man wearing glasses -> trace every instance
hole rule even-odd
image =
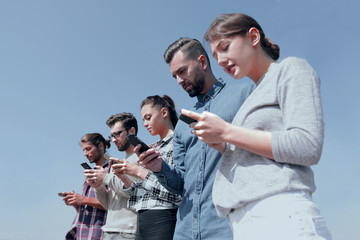
[[[118,174],[115,176],[112,172],[108,173],[105,169],[96,166],[95,170],[85,170],[84,174],[87,178],[87,182],[93,187],[95,188],[96,197],[104,208],[108,211],[106,223],[102,228],[103,234],[103,239],[107,240],[114,239],[135,239],[136,226],[137,222],[137,214],[127,208],[127,204],[129,196],[124,192],[126,185],[131,185],[131,181],[135,182],[139,180],[130,176]],[[135,164],[137,164],[137,155],[133,152],[134,147],[126,140],[126,136],[130,134],[137,134],[138,128],[137,122],[134,116],[130,113],[119,113],[110,117],[106,123],[111,128],[111,138],[113,142],[121,152],[125,151],[126,155],[125,160]]]

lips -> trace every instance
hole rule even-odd
[[[231,76],[235,71],[235,64],[233,64],[226,67],[226,72],[228,72]]]
[[[183,85],[183,89],[186,91],[188,91],[190,89],[191,85],[192,84],[184,83]]]

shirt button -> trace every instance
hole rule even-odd
[[[194,213],[193,217],[194,215],[194,219],[197,219],[198,217],[197,213]]]

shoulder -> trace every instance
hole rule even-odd
[[[138,157],[135,153],[132,153],[126,157],[125,160],[133,163],[137,163]]]
[[[295,73],[302,72],[311,71],[312,73],[313,69],[310,65],[305,59],[294,57],[288,57],[284,59],[279,63],[279,66],[282,71],[287,71]]]
[[[256,87],[255,83],[252,80],[248,79],[242,79],[240,80],[234,80],[227,82],[224,88],[223,94],[223,97],[227,98],[231,97],[240,98],[247,98],[253,91]]]

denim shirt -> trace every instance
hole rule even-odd
[[[177,220],[175,232],[173,239],[177,240],[190,239],[232,239],[232,233],[227,219],[218,217],[212,201],[212,189],[215,176],[220,163],[221,155],[218,151],[208,146],[191,133],[191,129],[187,123],[179,121],[176,126],[173,137],[175,169],[164,162],[161,171],[155,174],[159,180],[168,190],[182,195],[183,197],[177,213]],[[239,82],[235,84],[227,84],[220,78],[206,94],[197,96],[198,100],[194,107],[194,111],[199,112],[208,111],[216,114],[228,122],[231,122],[236,113],[242,104],[250,94],[254,88],[254,84]]]

